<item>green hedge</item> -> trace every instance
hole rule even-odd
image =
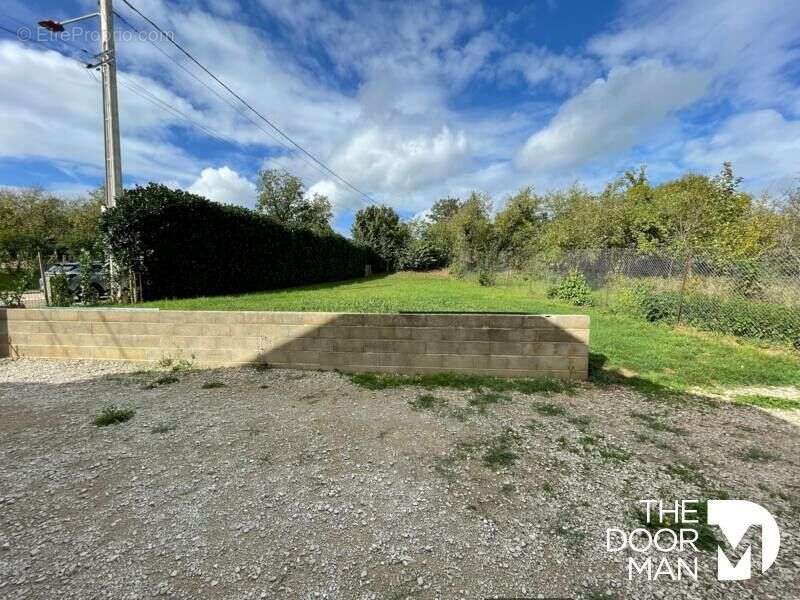
[[[681,311],[681,323],[693,326],[697,328],[747,338],[761,339],[766,341],[791,344],[800,350],[800,311],[795,308],[743,299],[725,299],[699,294],[685,294]],[[643,317],[652,322],[665,321],[676,323],[680,302],[679,292],[658,291],[643,287],[636,290],[637,305]]]
[[[367,263],[376,271],[382,270],[381,260],[370,250],[356,245],[340,235],[320,235],[302,230],[290,230],[267,217],[245,208],[219,204],[186,192],[152,184],[127,190],[114,208],[105,212],[102,219],[101,230],[115,257],[142,274],[144,298],[149,300],[233,294],[363,277]]]

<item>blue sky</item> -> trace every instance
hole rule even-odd
[[[491,193],[497,206],[523,184],[543,191],[580,181],[594,190],[629,167],[646,164],[652,180],[663,180],[689,170],[712,174],[728,159],[751,191],[777,194],[796,183],[800,172],[800,9],[797,1],[685,1],[397,2],[344,2],[317,0],[197,1],[131,0],[258,109],[353,184],[408,218],[425,210],[439,197],[465,194],[474,189]],[[354,212],[367,202],[296,153],[288,151],[224,100],[186,73],[187,68],[213,89],[214,85],[164,40],[154,45],[137,37],[118,19],[118,52],[125,185],[158,181],[192,190],[218,201],[253,206],[258,169],[280,167],[301,175],[309,188],[332,198],[337,230],[347,231]],[[75,195],[102,183],[102,139],[98,77],[69,57],[97,47],[92,23],[85,23],[65,42],[49,39],[26,45],[6,34],[0,38],[0,186],[40,186]],[[0,11],[0,25],[15,30],[44,18],[63,19],[94,10],[93,1],[5,1]],[[141,31],[151,30],[119,0],[114,2],[119,13]]]

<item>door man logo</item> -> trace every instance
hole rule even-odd
[[[704,544],[717,537],[704,529],[709,525],[718,527],[722,535],[717,544],[717,578],[722,581],[746,580],[752,576],[752,549],[747,534],[753,528],[760,530],[761,546],[761,573],[766,572],[776,560],[780,545],[780,532],[775,520],[765,508],[753,502],[742,500],[686,500],[667,502],[663,500],[645,499],[638,502],[645,507],[640,513],[642,526],[629,531],[614,527],[606,529],[606,551],[611,552],[629,551],[627,558],[628,579],[633,580],[637,575],[651,581],[666,579],[679,582],[686,577],[697,581],[700,567],[699,555]],[[729,550],[738,558],[734,565],[725,551]],[[730,549],[722,549],[729,544]]]
[[[742,500],[709,500],[707,505],[708,511],[708,524],[717,525],[732,548],[736,549],[751,526],[760,527],[762,551],[761,573],[766,572],[776,560],[780,545],[780,533],[775,519],[765,508],[753,502]],[[752,576],[752,548],[749,544],[746,550],[737,564],[733,565],[721,547],[717,547],[717,578],[722,581],[746,580]]]

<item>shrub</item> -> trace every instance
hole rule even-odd
[[[435,269],[443,267],[446,263],[446,257],[444,253],[437,245],[430,241],[422,239],[411,239],[405,248],[400,258],[399,265],[399,269],[404,270],[419,271],[423,271]]]
[[[27,288],[28,278],[27,273],[19,273],[12,277],[8,281],[10,289],[6,291],[0,291],[0,307],[11,308],[24,308],[23,295]]]
[[[134,416],[135,412],[133,409],[127,408],[119,408],[113,404],[103,408],[101,412],[94,417],[94,424],[99,427],[121,423],[130,419]]]
[[[684,295],[681,311],[681,322],[699,329],[727,334],[739,337],[758,339],[766,341],[791,344],[800,350],[800,321],[795,308],[774,304],[744,299],[723,299],[696,293]],[[673,323],[677,321],[680,302],[680,292],[660,291],[644,288],[638,290],[639,311],[644,318],[652,322],[666,321]]]
[[[92,281],[93,271],[93,264],[91,255],[88,251],[83,250],[79,258],[80,266],[80,292],[83,303],[88,305],[97,303],[99,296],[98,292]]]
[[[116,259],[127,266],[135,266],[141,272],[144,297],[151,300],[241,293],[361,277],[368,263],[377,271],[383,262],[373,251],[356,245],[340,235],[323,235],[304,230],[291,230],[267,217],[244,208],[219,204],[186,192],[152,184],[127,190],[114,208],[104,212],[101,230]]]
[[[74,295],[70,288],[68,279],[65,272],[61,271],[54,274],[48,281],[48,285],[50,293],[50,305],[57,307],[66,307],[71,306],[74,300]]]
[[[567,275],[559,280],[547,290],[547,296],[565,301],[577,306],[587,306],[592,305],[591,290],[583,274],[576,269],[572,269]]]
[[[478,273],[478,281],[479,285],[483,286],[488,287],[495,285],[496,281],[496,274],[493,270],[482,265]]]

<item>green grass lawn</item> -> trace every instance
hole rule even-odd
[[[765,349],[727,337],[684,329],[676,330],[596,308],[579,308],[545,298],[543,285],[501,279],[500,285],[483,288],[473,281],[457,280],[437,274],[399,273],[387,276],[244,295],[151,302],[143,305],[169,310],[265,310],[355,312],[474,311],[552,314],[589,314],[591,318],[591,351],[595,379],[623,377],[640,388],[680,390],[696,387],[710,390],[747,385],[800,385],[800,355],[789,350]]]

